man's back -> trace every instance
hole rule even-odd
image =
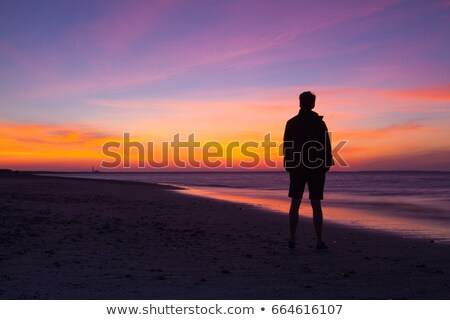
[[[292,118],[287,122],[284,137],[284,146],[285,166],[288,171],[297,170],[314,172],[317,171],[327,171],[332,164],[330,140],[328,134],[328,130],[322,116],[319,116],[317,113],[307,109],[300,109],[299,114]]]

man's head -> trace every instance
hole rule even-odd
[[[300,103],[300,108],[311,110],[315,107],[315,103],[316,97],[312,92],[308,91],[301,93],[299,97]]]

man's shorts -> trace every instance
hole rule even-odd
[[[325,172],[316,172],[312,173],[304,172],[290,172],[290,183],[289,192],[288,196],[291,198],[302,199],[306,183],[308,185],[309,195],[309,199],[314,200],[322,200],[323,196],[325,181]]]

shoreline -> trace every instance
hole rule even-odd
[[[287,217],[254,206],[181,194],[169,186],[138,182],[23,175],[1,175],[0,180],[2,222],[1,227],[0,298],[5,299],[449,299],[450,261],[450,245],[418,239],[407,239],[383,232],[355,229],[329,223],[325,217],[324,236],[330,248],[326,253],[313,250],[314,236],[310,217],[301,217],[296,250],[285,248],[288,227]]]
[[[354,228],[363,230],[384,232],[390,234],[401,237],[431,241],[450,244],[450,235],[447,224],[437,224],[433,221],[416,218],[412,219],[394,215],[390,217],[382,215],[378,215],[378,211],[386,209],[380,206],[380,208],[360,207],[355,206],[330,204],[328,196],[322,203],[325,219],[327,223],[336,224],[346,228]],[[273,198],[273,190],[269,190],[269,194],[263,195],[268,190],[246,189],[238,189],[218,187],[187,187],[185,188],[181,186],[180,192],[185,194],[209,198],[221,201],[229,201],[235,203],[245,203],[260,208],[264,211],[274,212],[281,215],[286,216],[289,212],[290,200],[287,196],[287,191],[278,192],[277,197]],[[308,199],[303,198],[300,210],[300,217],[305,216],[312,217],[312,210]]]
[[[326,196],[322,204],[327,222],[329,222],[351,228],[385,232],[402,237],[426,240],[450,244],[450,220],[437,220],[428,216],[437,212],[447,213],[446,209],[437,207],[431,208],[430,205],[421,208],[429,212],[418,211],[418,206],[423,204],[393,201],[388,203],[389,207],[385,207],[386,203],[382,203],[382,199],[375,197],[368,203],[364,196],[343,194],[327,191]],[[224,201],[230,201],[234,203],[244,203],[260,208],[264,211],[276,212],[285,216],[289,212],[290,200],[287,196],[287,190],[281,189],[260,189],[244,187],[228,187],[220,185],[191,185],[181,182],[165,182],[145,181],[111,178],[106,179],[98,177],[62,175],[59,177],[80,178],[91,180],[125,181],[145,183],[173,187],[182,193]],[[308,199],[304,198],[300,210],[300,216],[312,216],[312,211]],[[411,212],[420,212],[418,215],[412,215]],[[380,214],[380,210],[389,214]]]

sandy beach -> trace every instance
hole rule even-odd
[[[0,299],[450,299],[450,244],[417,239],[408,239],[387,233],[355,229],[328,223],[325,217],[324,237],[330,249],[319,253],[313,248],[314,238],[311,216],[300,219],[297,249],[286,249],[288,217],[248,205],[215,200],[178,193],[170,187],[144,183],[107,181],[6,174],[0,177]]]

